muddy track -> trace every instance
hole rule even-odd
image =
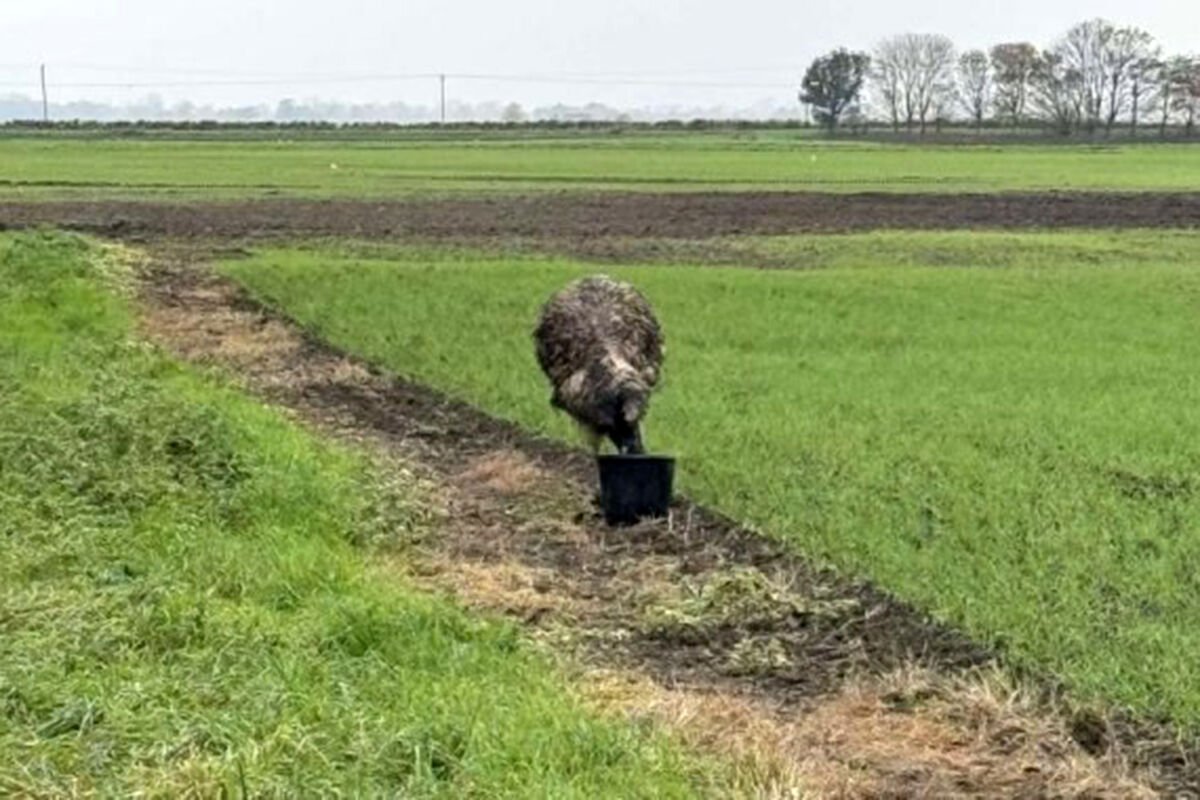
[[[593,507],[594,477],[590,458],[563,445],[535,437],[428,388],[384,375],[312,338],[204,268],[202,251],[179,247],[157,253],[145,285],[145,332],[186,359],[230,369],[252,390],[332,433],[418,466],[439,489],[446,514],[435,536],[418,549],[413,579],[455,594],[470,604],[518,619],[534,635],[594,668],[617,671],[649,686],[625,710],[640,715],[650,708],[670,708],[715,749],[770,750],[776,761],[804,765],[800,782],[826,796],[1139,797],[1200,787],[1200,768],[1166,728],[1061,712],[1044,697],[1023,704],[997,700],[984,679],[994,659],[985,649],[872,587],[813,568],[781,546],[687,500],[677,500],[670,519],[616,532],[603,525]]]
[[[1200,193],[1151,193],[925,194],[727,193],[576,193],[412,201],[302,200],[170,203],[154,202],[90,202],[0,203],[0,229],[51,225],[127,239],[213,237],[243,239],[307,236],[348,236],[371,238],[469,239],[503,237],[582,239],[601,236],[702,239],[737,234],[763,235],[884,229],[1200,227]]]

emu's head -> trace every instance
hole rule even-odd
[[[640,429],[640,423],[647,409],[651,390],[646,381],[624,362],[607,359],[588,370],[587,378],[591,425],[595,433],[611,440],[618,452],[636,454],[644,452]]]
[[[633,454],[642,454],[644,450],[640,429],[640,423],[648,394],[643,387],[632,383],[621,387],[603,399],[597,409],[597,417],[600,422],[596,431],[609,439],[620,453]]]

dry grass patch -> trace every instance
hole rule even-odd
[[[994,673],[949,680],[919,669],[904,669],[886,676],[852,681],[840,691],[803,709],[773,707],[757,699],[726,693],[667,688],[636,674],[600,670],[586,674],[583,689],[588,701],[604,711],[663,724],[678,732],[690,746],[735,759],[747,794],[761,798],[1004,797],[1144,798],[1157,796],[1149,788],[1133,779],[1119,759],[1092,759],[1073,742],[1061,722],[1049,719],[1036,705]]]
[[[530,490],[547,480],[548,476],[525,454],[512,450],[506,450],[486,454],[473,460],[469,466],[457,477],[460,482],[472,483],[489,490],[503,494],[517,494]]]
[[[488,563],[456,561],[430,554],[414,568],[416,580],[427,588],[450,592],[460,600],[471,606],[496,612],[520,619],[527,624],[540,621],[549,615],[558,618],[575,619],[586,613],[579,600],[570,593],[561,591],[561,580],[550,571],[533,568],[515,561]]]

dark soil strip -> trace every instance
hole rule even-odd
[[[557,193],[448,200],[390,201],[330,200],[267,200],[199,203],[109,202],[0,203],[0,229],[50,225],[123,238],[194,237],[248,238],[318,236],[449,239],[503,237],[583,238],[601,236],[699,239],[738,234],[762,235],[883,229],[1194,227],[1200,226],[1200,193],[905,194],[741,193]]]
[[[589,457],[555,442],[541,439],[423,386],[385,376],[296,329],[286,318],[256,304],[233,286],[176,254],[150,272],[147,288],[151,332],[188,357],[235,365],[256,391],[314,421],[381,444],[423,464],[469,499],[452,506],[448,527],[436,547],[449,561],[487,565],[506,559],[550,577],[542,591],[567,597],[577,614],[568,624],[577,632],[573,642],[594,663],[638,670],[664,685],[754,697],[777,706],[799,708],[839,688],[851,675],[879,675],[916,663],[950,675],[992,662],[993,656],[984,648],[872,587],[813,568],[781,545],[747,530],[720,515],[682,499],[676,502],[672,520],[615,532],[602,524],[586,499],[594,487],[594,469]],[[647,624],[646,608],[637,601],[647,564],[664,565],[671,584],[703,584],[742,571],[765,577],[772,586],[786,587],[788,602],[769,601],[744,614],[678,624]],[[1200,790],[1200,762],[1179,746],[1169,727],[1079,716],[1073,724],[1076,741],[1091,753],[1112,753],[1153,775],[1157,784],[1175,796],[1186,789]],[[564,512],[561,498],[537,513],[513,494],[490,494],[470,472],[481,456],[515,452],[571,494]],[[289,342],[264,357],[266,335],[246,346],[247,360],[228,356],[244,330],[273,331]],[[784,657],[748,670],[736,662],[738,646],[765,642]],[[1032,773],[1021,796],[1059,796]],[[553,624],[541,614],[513,608],[527,625]],[[193,322],[172,329],[177,319],[189,316]]]

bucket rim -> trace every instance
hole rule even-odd
[[[597,461],[602,462],[674,462],[678,459],[673,455],[665,454],[602,454],[596,456]]]

